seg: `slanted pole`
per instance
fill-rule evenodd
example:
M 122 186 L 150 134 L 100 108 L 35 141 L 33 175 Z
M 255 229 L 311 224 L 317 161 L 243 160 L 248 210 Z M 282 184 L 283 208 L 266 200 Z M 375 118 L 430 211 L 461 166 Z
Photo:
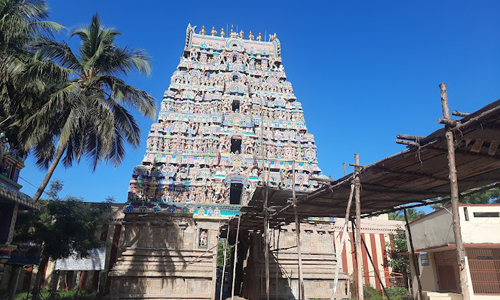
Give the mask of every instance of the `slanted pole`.
M 235 245 L 234 252 L 233 272 L 232 281 L 232 286 L 231 299 L 234 300 L 235 282 L 236 272 L 236 268 L 238 261 L 238 254 L 239 234 L 240 228 L 241 214 L 241 210 L 238 215 L 238 219 L 237 228 Z
M 354 180 L 355 188 L 356 217 L 356 244 L 357 276 L 358 300 L 364 300 L 363 286 L 363 263 L 359 261 L 362 257 L 361 238 L 361 225 L 360 216 L 361 212 L 360 193 L 360 181 L 359 177 L 360 171 L 359 154 L 355 154 L 355 170 L 354 174 L 355 176 Z
M 292 171 L 293 175 L 292 180 L 292 191 L 293 203 L 295 219 L 296 233 L 295 237 L 296 241 L 298 258 L 298 266 L 299 288 L 299 300 L 305 300 L 304 283 L 303 279 L 302 260 L 301 246 L 300 235 L 300 224 L 298 216 L 297 207 L 297 203 L 295 187 L 295 159 L 293 162 Z
M 356 250 L 354 250 L 354 260 L 353 264 L 355 264 L 354 273 L 353 279 L 357 282 L 358 264 L 358 254 Z M 356 238 L 354 222 L 354 218 L 351 218 L 351 230 L 353 234 L 352 239 L 352 248 L 356 249 L 355 248 L 356 242 Z M 353 285 L 354 291 L 357 296 L 357 291 L 358 287 L 357 284 L 355 285 Z
M 334 278 L 333 291 L 331 299 L 336 299 L 336 295 L 338 286 L 338 279 L 339 275 L 340 267 L 342 263 L 342 253 L 347 233 L 348 235 L 348 223 L 352 201 L 354 190 L 354 183 L 351 183 L 351 189 L 350 194 L 347 205 L 344 222 L 345 222 L 342 233 L 342 236 L 340 246 L 337 252 L 336 258 L 337 258 L 335 273 Z
M 447 142 L 448 154 L 448 160 L 451 194 L 452 220 L 454 235 L 456 246 L 457 258 L 461 290 L 463 296 L 463 300 L 469 300 L 470 298 L 465 265 L 465 253 L 461 233 L 459 213 L 459 197 L 457 173 L 455 158 L 455 152 L 454 135 L 450 125 L 445 125 L 446 132 L 445 133 L 445 137 Z M 451 120 L 448 104 L 447 92 L 446 87 L 446 83 L 441 83 L 440 85 L 442 109 L 444 119 L 450 121 Z
M 266 299 L 269 300 L 270 298 L 270 280 L 269 259 L 269 234 L 268 229 L 269 223 L 268 202 L 268 195 L 269 193 L 267 183 L 266 184 L 265 194 L 264 205 L 265 216 L 264 221 L 264 229 L 265 249 L 264 253 L 265 257 L 265 266 L 266 288 Z
M 418 263 L 419 262 L 415 260 L 415 252 L 412 237 L 411 231 L 407 215 L 407 212 L 406 207 L 403 211 L 406 224 L 406 226 L 408 233 L 408 237 L 410 245 L 411 252 L 413 264 L 413 268 L 414 267 L 417 280 L 417 286 L 419 295 L 419 299 L 421 300 L 425 299 L 423 297 L 422 287 L 420 277 L 420 273 Z

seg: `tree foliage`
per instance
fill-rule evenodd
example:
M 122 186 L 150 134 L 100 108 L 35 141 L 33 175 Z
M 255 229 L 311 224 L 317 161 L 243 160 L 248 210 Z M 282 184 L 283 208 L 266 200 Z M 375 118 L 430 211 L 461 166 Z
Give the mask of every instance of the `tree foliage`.
M 143 115 L 154 119 L 156 112 L 155 99 L 146 92 L 126 83 L 124 78 L 135 71 L 148 76 L 151 68 L 148 56 L 145 51 L 127 46 L 119 47 L 115 40 L 121 33 L 114 29 L 104 27 L 98 15 L 93 16 L 89 25 L 73 30 L 70 36 L 80 38 L 80 47 L 74 50 L 65 43 L 56 41 L 53 34 L 61 28 L 60 24 L 47 21 L 48 11 L 45 0 L 0 0 L 0 132 L 4 132 L 12 146 L 23 155 L 30 153 L 34 156 L 39 167 L 47 170 L 47 175 L 33 197 L 35 201 L 39 199 L 61 159 L 67 168 L 84 157 L 89 160 L 94 171 L 101 162 L 111 162 L 116 166 L 121 163 L 125 155 L 124 144 L 136 147 L 140 144 L 140 129 L 134 117 L 127 109 L 135 110 Z
M 52 74 L 55 80 L 61 80 L 60 74 L 51 71 L 53 64 L 46 62 L 41 62 L 36 56 L 31 46 L 41 38 L 50 38 L 63 27 L 60 24 L 48 21 L 48 8 L 44 0 L 0 0 L 0 132 L 5 133 L 12 147 L 18 150 L 22 155 L 26 154 L 23 138 L 19 133 L 24 123 L 28 117 L 34 114 L 43 102 L 40 96 L 46 93 L 46 88 L 51 82 L 45 74 Z
M 51 187 L 48 193 L 51 199 L 47 200 L 41 200 L 42 209 L 38 210 L 34 210 L 19 213 L 16 228 L 14 242 L 25 241 L 34 241 L 42 246 L 42 257 L 50 258 L 54 260 L 68 257 L 73 254 L 82 257 L 87 256 L 89 250 L 101 247 L 105 245 L 96 234 L 99 228 L 102 224 L 102 217 L 109 206 L 104 203 L 86 203 L 74 196 L 68 196 L 63 199 L 59 199 L 58 192 L 62 190 L 63 183 L 59 180 L 51 181 Z
M 119 47 L 114 40 L 120 33 L 112 28 L 107 28 L 102 25 L 99 16 L 95 13 L 89 25 L 75 30 L 70 35 L 80 37 L 80 46 L 76 52 L 63 42 L 59 43 L 49 39 L 44 39 L 36 43 L 37 55 L 46 60 L 56 63 L 60 69 L 69 72 L 68 78 L 54 86 L 54 91 L 48 96 L 45 104 L 27 122 L 31 137 L 26 145 L 33 148 L 39 167 L 48 168 L 47 174 L 34 197 L 36 201 L 41 195 L 60 160 L 67 168 L 84 156 L 88 158 L 94 170 L 102 162 L 111 162 L 116 166 L 121 163 L 125 155 L 124 142 L 136 147 L 140 144 L 140 129 L 134 117 L 126 108 L 131 108 L 153 119 L 156 113 L 156 105 L 153 97 L 146 92 L 128 84 L 119 76 L 128 76 L 134 69 L 147 76 L 150 71 L 149 57 L 143 50 L 126 47 Z M 53 132 L 53 120 L 58 120 L 57 132 Z
M 407 252 L 408 248 L 405 230 L 398 228 L 395 233 L 390 234 L 390 241 L 388 247 L 388 255 L 389 259 L 388 264 L 392 267 L 394 272 L 402 273 L 403 275 L 407 275 L 410 273 L 409 256 L 400 254 Z
M 425 212 L 422 210 L 418 210 L 415 208 L 408 208 L 406 209 L 409 222 L 419 218 L 425 215 Z M 389 213 L 389 217 L 388 215 L 389 220 L 394 220 L 405 221 L 404 214 L 402 210 L 398 211 Z
M 479 189 L 480 191 L 475 193 L 473 192 L 467 195 L 459 197 L 459 203 L 468 204 L 481 204 L 496 203 L 500 203 L 500 188 L 495 185 L 491 185 L 489 189 L 488 186 L 480 187 Z M 449 201 L 445 201 L 435 204 L 431 205 L 432 209 L 436 210 L 451 204 L 451 200 L 447 200 Z
M 410 266 L 409 259 L 408 255 L 403 255 L 402 253 L 408 252 L 408 248 L 406 234 L 405 230 L 401 228 L 397 228 L 395 233 L 390 234 L 390 241 L 387 246 L 388 246 L 388 258 L 389 256 L 388 264 L 392 267 L 394 272 L 400 273 L 406 277 L 410 272 Z M 425 212 L 422 210 L 418 210 L 415 208 L 408 208 L 406 209 L 408 220 L 409 222 L 419 218 L 425 215 Z M 403 209 L 389 214 L 389 220 L 396 220 L 405 221 L 404 213 Z

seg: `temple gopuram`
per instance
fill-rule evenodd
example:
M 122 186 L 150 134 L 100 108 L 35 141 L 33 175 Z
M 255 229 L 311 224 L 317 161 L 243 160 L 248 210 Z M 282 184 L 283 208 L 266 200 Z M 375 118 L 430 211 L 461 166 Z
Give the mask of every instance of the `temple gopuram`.
M 317 151 L 313 135 L 307 129 L 301 104 L 296 98 L 282 62 L 280 42 L 275 33 L 265 42 L 260 32 L 256 37 L 249 31 L 246 40 L 243 31 L 226 34 L 222 28 L 218 36 L 214 27 L 208 35 L 204 27 L 196 34 L 195 27 L 188 24 L 184 50 L 177 68 L 170 79 L 170 85 L 164 94 L 157 122 L 152 125 L 147 139 L 146 154 L 140 165 L 134 167 L 128 193 L 128 202 L 125 207 L 125 235 L 119 258 L 109 275 L 111 285 L 110 298 L 214 299 L 217 289 L 222 290 L 217 269 L 217 249 L 222 227 L 239 213 L 251 200 L 257 187 L 266 185 L 271 188 L 304 192 L 313 191 L 319 187 L 318 178 L 324 178 L 317 164 Z M 236 272 L 238 286 L 235 292 L 251 299 L 262 298 L 262 232 L 255 230 L 241 235 L 238 256 L 247 257 L 245 262 L 242 258 Z M 302 239 L 311 260 L 326 261 L 329 268 L 335 265 L 332 222 L 324 222 L 319 225 L 312 221 L 302 227 L 314 234 Z M 297 282 L 296 262 L 291 262 L 296 253 L 293 249 L 281 256 L 281 260 L 274 258 L 273 285 L 280 281 L 289 288 L 273 289 L 273 294 L 283 299 L 295 298 Z M 306 296 L 330 298 L 332 269 L 328 269 L 329 281 L 325 287 L 320 274 L 312 275 L 310 282 L 306 287 Z M 281 239 L 284 244 L 294 244 L 291 226 Z M 287 266 L 292 275 L 283 275 Z M 255 255 L 248 255 L 251 248 Z

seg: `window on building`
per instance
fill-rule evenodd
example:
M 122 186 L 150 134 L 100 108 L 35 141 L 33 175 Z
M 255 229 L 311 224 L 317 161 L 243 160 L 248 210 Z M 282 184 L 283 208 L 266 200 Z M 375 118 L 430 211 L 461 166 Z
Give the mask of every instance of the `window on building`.
M 241 198 L 243 187 L 244 186 L 240 183 L 231 183 L 230 192 L 230 204 L 232 204 L 239 205 L 241 202 Z
M 240 108 L 240 102 L 236 100 L 234 102 L 233 100 L 232 107 L 232 111 L 235 112 L 239 112 Z
M 470 273 L 474 294 L 492 295 L 496 295 L 497 299 L 500 292 L 500 273 L 499 269 L 500 261 L 500 249 L 492 248 L 466 248 Z
M 231 139 L 231 153 L 233 153 L 237 154 L 241 153 L 241 146 L 242 142 L 241 137 L 235 137 Z
M 500 216 L 500 212 L 474 212 L 473 215 L 476 218 L 480 217 L 481 218 L 492 218 L 490 217 L 499 218 Z

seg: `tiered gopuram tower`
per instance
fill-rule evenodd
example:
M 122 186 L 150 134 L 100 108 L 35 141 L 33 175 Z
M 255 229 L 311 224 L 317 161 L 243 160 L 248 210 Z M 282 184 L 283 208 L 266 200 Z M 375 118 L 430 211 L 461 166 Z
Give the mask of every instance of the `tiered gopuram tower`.
M 268 180 L 271 187 L 292 189 L 292 161 L 296 163 L 296 190 L 306 191 L 316 188 L 317 183 L 311 177 L 320 173 L 317 163 L 316 148 L 313 135 L 308 133 L 301 105 L 294 95 L 292 85 L 287 79 L 281 57 L 281 44 L 274 34 L 269 41 L 263 41 L 260 33 L 255 40 L 251 31 L 245 41 L 243 31 L 236 33 L 231 30 L 228 38 L 222 29 L 218 37 L 214 28 L 207 36 L 203 27 L 199 34 L 194 33 L 194 28 L 188 25 L 184 52 L 179 64 L 170 81 L 170 86 L 164 95 L 157 123 L 152 124 L 147 143 L 146 155 L 141 164 L 134 169 L 129 191 L 129 201 L 136 204 L 133 209 L 187 212 L 206 217 L 226 217 L 236 214 L 240 205 L 245 205 L 251 198 L 256 186 Z
M 221 227 L 252 199 L 257 186 L 265 184 L 276 189 L 314 190 L 319 184 L 312 178 L 319 175 L 314 137 L 307 130 L 301 105 L 294 95 L 292 85 L 287 79 L 281 57 L 281 45 L 275 34 L 263 42 L 261 33 L 255 38 L 251 31 L 244 40 L 244 34 L 231 31 L 227 38 L 223 29 L 218 37 L 215 28 L 207 35 L 203 26 L 198 34 L 190 24 L 187 28 L 185 47 L 178 66 L 170 80 L 170 85 L 163 98 L 157 123 L 152 124 L 148 137 L 146 155 L 141 164 L 134 168 L 125 209 L 125 233 L 118 260 L 109 274 L 111 298 L 124 299 L 215 299 L 217 284 L 217 250 Z M 318 298 L 331 297 L 332 268 L 335 264 L 332 223 L 322 223 L 317 226 L 312 222 L 302 227 L 309 232 L 302 240 L 308 261 L 322 265 L 304 273 L 306 294 Z M 237 290 L 250 299 L 260 299 L 262 292 L 262 235 L 259 230 L 242 232 L 239 238 L 242 246 L 238 249 Z M 272 291 L 283 300 L 297 295 L 297 257 L 291 227 L 278 230 L 291 232 L 283 235 L 282 243 L 291 250 L 283 251 L 280 257 L 273 260 L 272 283 L 277 286 Z

